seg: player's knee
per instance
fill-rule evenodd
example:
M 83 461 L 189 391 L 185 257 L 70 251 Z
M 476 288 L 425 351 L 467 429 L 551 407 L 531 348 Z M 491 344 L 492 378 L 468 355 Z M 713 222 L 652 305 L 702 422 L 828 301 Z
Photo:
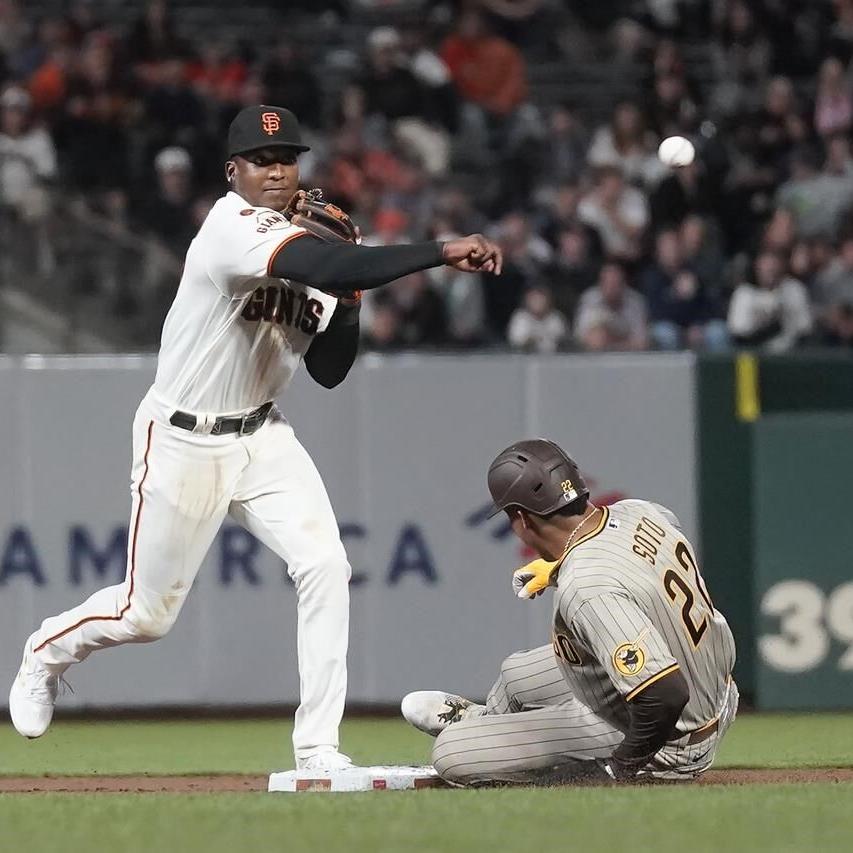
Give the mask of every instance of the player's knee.
M 352 569 L 342 546 L 316 555 L 312 560 L 301 563 L 291 563 L 288 569 L 290 576 L 300 590 L 315 587 L 321 587 L 327 589 L 336 587 L 345 588 L 351 579 Z
M 162 597 L 156 602 L 141 603 L 136 606 L 132 605 L 127 615 L 128 624 L 135 640 L 139 642 L 151 642 L 162 638 L 170 631 L 176 621 L 183 599 L 176 596 Z
M 524 661 L 525 652 L 516 652 L 511 654 L 502 661 L 500 669 L 501 676 L 505 684 L 510 680 L 513 670 L 517 671 Z
M 463 721 L 447 728 L 438 735 L 434 741 L 431 758 L 431 763 L 441 777 L 447 781 L 457 784 L 466 784 L 471 780 L 471 775 L 466 764 L 461 760 L 460 751 L 454 744 L 461 729 L 466 725 Z

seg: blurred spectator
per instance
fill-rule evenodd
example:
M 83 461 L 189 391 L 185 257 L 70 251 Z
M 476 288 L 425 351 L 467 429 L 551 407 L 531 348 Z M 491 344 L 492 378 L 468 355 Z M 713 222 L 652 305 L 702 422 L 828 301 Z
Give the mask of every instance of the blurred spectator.
M 539 280 L 552 255 L 552 249 L 545 240 L 533 231 L 529 218 L 522 212 L 515 211 L 508 214 L 500 221 L 495 236 L 504 251 L 504 266 L 499 287 L 487 287 L 484 293 L 487 321 L 493 335 L 502 340 L 506 337 L 506 329 L 513 312 L 520 302 L 523 293 L 532 281 Z
M 617 105 L 609 123 L 598 127 L 586 156 L 589 164 L 593 168 L 610 167 L 619 169 L 627 181 L 651 187 L 661 176 L 665 168 L 655 154 L 657 140 L 654 134 L 646 128 L 644 116 L 636 104 L 626 101 Z
M 212 40 L 203 44 L 198 58 L 188 64 L 186 70 L 187 79 L 198 96 L 210 99 L 218 103 L 234 103 L 238 100 L 240 88 L 246 79 L 248 70 L 245 62 L 225 42 Z
M 820 68 L 815 99 L 814 126 L 820 136 L 825 137 L 849 131 L 853 122 L 853 99 L 850 92 L 850 83 L 844 66 L 840 60 L 835 57 L 826 58 Z
M 826 48 L 826 52 L 838 57 L 847 64 L 853 56 L 853 0 L 832 0 L 831 5 L 834 9 L 835 19 L 829 31 Z
M 430 285 L 427 277 L 424 272 L 415 272 L 396 281 L 391 295 L 399 320 L 399 337 L 404 346 L 409 348 L 426 347 L 437 347 L 447 342 L 447 318 L 443 299 Z
M 688 165 L 669 169 L 650 195 L 649 204 L 652 224 L 655 230 L 678 226 L 690 214 L 712 215 L 717 212 L 720 204 L 718 187 L 708 174 L 702 162 L 698 158 Z
M 824 172 L 828 175 L 843 178 L 849 178 L 853 172 L 853 155 L 851 155 L 851 145 L 849 137 L 844 134 L 836 134 L 825 139 L 826 155 L 824 166 Z
M 30 33 L 30 25 L 22 12 L 20 0 L 0 0 L 0 53 L 9 56 L 14 56 L 22 49 Z
M 443 297 L 447 322 L 449 343 L 461 347 L 474 347 L 484 345 L 487 341 L 484 292 L 481 276 L 462 273 L 446 265 L 427 270 L 426 275 L 431 287 Z M 439 220 L 434 223 L 430 236 L 439 241 L 446 241 L 458 238 L 461 234 L 455 231 L 448 223 Z
M 654 78 L 652 97 L 647 107 L 650 123 L 659 138 L 664 138 L 668 136 L 689 134 L 695 126 L 699 108 L 693 97 L 689 94 L 686 79 L 682 74 L 664 73 Z
M 150 145 L 156 149 L 171 142 L 179 144 L 192 150 L 205 129 L 205 113 L 202 102 L 190 87 L 186 77 L 185 63 L 180 57 L 172 56 L 160 62 L 151 78 L 154 84 L 145 97 L 145 108 Z
M 90 33 L 103 29 L 104 24 L 96 9 L 96 0 L 72 0 L 65 19 L 77 43 L 81 43 Z
M 67 29 L 62 22 L 46 18 L 39 31 L 39 38 L 34 47 L 32 58 L 34 68 L 28 80 L 28 87 L 36 109 L 45 112 L 61 104 L 67 93 L 68 78 L 74 64 L 74 54 Z
M 186 57 L 189 52 L 188 45 L 178 34 L 166 0 L 148 0 L 142 15 L 136 21 L 127 41 L 127 52 L 131 62 L 147 64 L 175 57 Z
M 845 214 L 853 204 L 853 179 L 824 173 L 818 171 L 816 153 L 810 148 L 801 148 L 795 154 L 792 161 L 791 178 L 780 187 L 776 195 L 776 204 L 790 211 L 794 216 L 799 234 L 807 238 L 822 236 L 834 237 Z
M 149 199 L 144 199 L 139 203 L 138 214 L 141 224 L 178 258 L 182 257 L 195 234 L 196 228 L 193 223 L 192 166 L 188 152 L 182 148 L 174 146 L 161 150 L 157 155 L 154 162 L 157 182 L 156 195 Z
M 733 253 L 751 248 L 752 239 L 756 229 L 769 213 L 779 178 L 774 165 L 763 162 L 755 126 L 741 117 L 733 117 L 724 136 L 728 167 L 721 184 L 723 200 L 720 221 L 725 233 L 727 250 Z
M 546 353 L 556 352 L 568 337 L 569 327 L 564 315 L 554 308 L 552 294 L 547 285 L 534 285 L 525 292 L 522 305 L 513 314 L 509 323 L 507 336 L 510 345 L 515 349 L 531 352 Z
M 793 249 L 797 238 L 797 229 L 796 220 L 792 212 L 784 208 L 776 208 L 766 225 L 761 236 L 760 249 L 775 252 L 781 256 L 789 256 Z
M 431 124 L 424 120 L 428 103 L 427 92 L 415 76 L 405 65 L 400 34 L 393 27 L 381 27 L 372 31 L 368 38 L 368 67 L 357 84 L 363 95 L 365 116 L 381 116 L 389 125 L 397 139 L 405 142 L 416 154 L 420 162 L 433 174 L 446 173 L 449 159 L 449 141 L 445 130 L 441 125 Z
M 507 117 L 524 102 L 527 96 L 526 68 L 524 58 L 513 45 L 496 35 L 489 33 L 487 24 L 482 14 L 478 10 L 469 7 L 459 15 L 454 32 L 449 35 L 442 46 L 441 54 L 449 69 L 456 87 L 462 96 L 472 103 L 481 107 L 490 115 L 497 117 Z
M 378 352 L 390 352 L 402 348 L 404 344 L 401 335 L 399 315 L 392 303 L 386 299 L 376 299 L 371 310 L 366 318 L 367 322 L 362 319 L 362 338 L 365 348 Z
M 54 127 L 61 165 L 69 185 L 82 190 L 126 186 L 133 175 L 130 162 L 130 141 L 127 129 L 133 103 L 117 73 L 113 43 L 101 34 L 88 36 L 78 55 L 77 61 L 68 78 L 64 108 L 55 114 Z
M 658 349 L 673 350 L 685 348 L 719 350 L 727 345 L 726 322 L 718 317 L 715 301 L 706 284 L 685 262 L 678 232 L 667 230 L 657 234 L 655 260 L 642 271 L 638 283 L 647 301 L 652 341 Z
M 557 245 L 560 231 L 567 228 L 571 228 L 581 224 L 578 214 L 578 207 L 583 195 L 580 185 L 576 182 L 567 181 L 560 184 L 553 190 L 549 188 L 540 193 L 543 209 L 539 217 L 537 229 L 553 248 Z M 596 232 L 588 226 L 582 225 L 592 237 L 591 250 L 593 254 L 601 255 L 601 244 Z
M 815 314 L 822 340 L 828 344 L 849 346 L 853 345 L 853 235 L 848 235 L 841 241 L 837 255 L 827 268 L 816 276 L 814 291 Z
M 56 175 L 56 152 L 50 135 L 44 128 L 33 124 L 30 110 L 31 100 L 26 91 L 17 87 L 9 87 L 0 96 L 0 201 L 5 206 L 13 209 L 25 221 L 41 220 L 48 216 L 50 204 L 46 186 Z
M 775 169 L 775 180 L 782 179 L 787 173 L 791 153 L 796 146 L 807 142 L 810 131 L 806 122 L 800 113 L 791 79 L 778 76 L 771 79 L 767 85 L 763 105 L 756 115 L 757 152 L 760 162 Z
M 370 32 L 367 42 L 367 67 L 359 82 L 364 95 L 367 115 L 378 114 L 389 120 L 422 115 L 424 104 L 424 92 L 418 80 L 404 65 L 401 55 L 401 39 L 397 30 L 391 27 L 380 27 Z
M 301 124 L 316 131 L 324 125 L 324 104 L 322 91 L 311 65 L 305 61 L 301 48 L 297 44 L 281 38 L 275 45 L 272 54 L 262 67 L 261 78 L 269 103 L 285 106 L 297 115 Z
M 589 231 L 584 227 L 578 224 L 564 228 L 558 234 L 557 245 L 553 260 L 546 273 L 552 288 L 555 308 L 567 317 L 573 317 L 579 296 L 596 282 L 598 275 L 598 264 L 591 250 L 591 241 Z
M 770 42 L 762 31 L 753 9 L 745 0 L 723 0 L 715 5 L 717 11 L 715 24 L 716 34 L 712 48 L 714 75 L 717 81 L 713 97 L 714 106 L 725 114 L 732 114 L 738 110 L 752 106 L 749 102 L 749 95 L 767 77 L 773 54 Z
M 690 215 L 683 220 L 679 229 L 680 242 L 684 260 L 696 273 L 702 281 L 706 282 L 711 288 L 719 293 L 723 290 L 723 282 L 725 266 L 725 259 L 721 250 L 718 230 L 709 224 L 709 220 L 697 215 Z
M 626 185 L 619 167 L 609 166 L 598 170 L 595 186 L 578 204 L 578 218 L 596 231 L 607 254 L 623 261 L 635 261 L 641 256 L 642 241 L 649 218 L 648 206 L 644 195 L 637 189 Z
M 456 131 L 458 124 L 458 97 L 452 79 L 451 73 L 446 63 L 429 42 L 426 29 L 421 25 L 411 24 L 402 28 L 400 32 L 400 46 L 402 54 L 406 59 L 408 68 L 422 87 L 423 95 L 423 115 L 429 122 L 441 125 L 448 131 Z
M 762 251 L 755 260 L 752 281 L 742 281 L 735 289 L 729 306 L 728 319 L 728 328 L 733 341 L 741 346 L 760 347 L 773 352 L 787 351 L 794 347 L 812 331 L 812 317 L 806 288 L 801 282 L 787 274 L 783 258 L 773 251 Z
M 586 150 L 588 145 L 587 132 L 574 111 L 568 104 L 563 103 L 553 106 L 548 117 L 548 131 L 542 145 L 542 153 L 539 162 L 540 176 L 550 183 L 572 183 L 579 179 L 586 166 Z
M 645 301 L 639 293 L 627 285 L 625 268 L 619 263 L 608 261 L 602 266 L 597 284 L 582 295 L 575 320 L 574 335 L 577 342 L 584 349 L 593 351 L 614 350 L 644 350 L 648 347 L 647 313 Z

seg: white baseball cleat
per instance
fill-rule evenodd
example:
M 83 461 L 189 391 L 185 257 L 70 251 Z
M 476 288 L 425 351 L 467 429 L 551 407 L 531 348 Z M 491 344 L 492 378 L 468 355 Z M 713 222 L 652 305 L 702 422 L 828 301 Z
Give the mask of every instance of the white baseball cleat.
M 485 715 L 486 708 L 460 696 L 439 691 L 417 691 L 408 694 L 402 699 L 401 712 L 405 719 L 416 728 L 435 737 L 448 726 L 463 719 Z
M 21 735 L 28 738 L 37 738 L 44 734 L 50 725 L 62 675 L 52 673 L 39 663 L 32 650 L 33 635 L 27 640 L 21 666 L 13 683 L 9 696 L 9 705 L 10 715 L 14 726 Z
M 296 766 L 297 770 L 316 771 L 337 771 L 351 769 L 353 766 L 351 759 L 346 755 L 335 750 L 326 750 L 317 752 L 305 757 L 296 759 Z

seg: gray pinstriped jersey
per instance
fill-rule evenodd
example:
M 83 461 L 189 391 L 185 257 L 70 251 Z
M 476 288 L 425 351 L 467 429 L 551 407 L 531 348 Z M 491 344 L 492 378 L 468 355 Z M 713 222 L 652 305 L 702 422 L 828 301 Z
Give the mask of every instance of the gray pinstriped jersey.
M 605 509 L 597 528 L 583 535 L 568 552 L 559 571 L 554 614 L 554 648 L 559 667 L 577 699 L 623 730 L 629 721 L 627 702 L 656 679 L 679 667 L 687 682 L 691 696 L 675 728 L 685 733 L 715 720 L 723 704 L 726 685 L 735 661 L 734 640 L 725 618 L 714 608 L 698 569 L 693 549 L 670 511 L 649 501 L 624 500 Z

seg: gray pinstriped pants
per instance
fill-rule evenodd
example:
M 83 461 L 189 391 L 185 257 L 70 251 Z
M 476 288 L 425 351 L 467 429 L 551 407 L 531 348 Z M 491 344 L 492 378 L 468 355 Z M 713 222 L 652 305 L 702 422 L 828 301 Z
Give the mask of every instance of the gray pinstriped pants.
M 487 697 L 486 714 L 450 725 L 435 739 L 432 757 L 433 765 L 442 777 L 454 783 L 467 785 L 500 784 L 553 784 L 580 778 L 590 773 L 593 759 L 609 757 L 624 737 L 624 733 L 596 714 L 573 696 L 556 664 L 552 647 L 548 645 L 510 655 L 502 664 L 500 676 Z M 666 745 L 646 771 L 654 777 L 679 779 L 692 778 L 710 766 L 720 737 L 733 719 L 737 704 L 737 691 L 732 681 L 717 735 L 695 746 Z

